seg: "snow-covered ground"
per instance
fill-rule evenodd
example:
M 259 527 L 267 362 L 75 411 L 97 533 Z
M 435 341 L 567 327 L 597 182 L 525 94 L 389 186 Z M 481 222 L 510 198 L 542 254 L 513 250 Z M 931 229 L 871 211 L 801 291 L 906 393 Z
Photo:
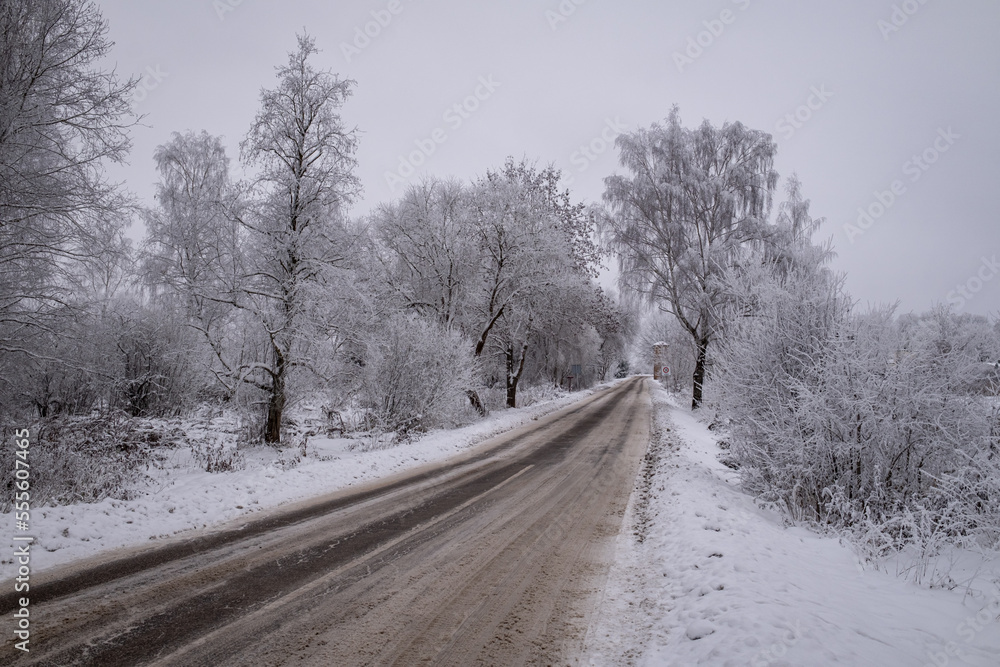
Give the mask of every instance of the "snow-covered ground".
M 223 523 L 245 515 L 374 480 L 415 467 L 447 459 L 491 437 L 517 427 L 581 399 L 599 389 L 616 383 L 610 382 L 588 390 L 568 394 L 526 407 L 497 412 L 465 428 L 432 432 L 411 443 L 372 451 L 360 451 L 359 441 L 345 438 L 313 438 L 308 441 L 306 457 L 296 462 L 296 449 L 277 450 L 263 446 L 241 451 L 246 467 L 233 472 L 207 473 L 193 458 L 190 446 L 170 450 L 164 467 L 150 471 L 152 480 L 141 489 L 139 497 L 129 501 L 106 499 L 97 503 L 34 507 L 31 512 L 32 558 L 32 574 L 115 548 L 139 546 L 190 531 Z M 15 543 L 9 537 L 0 559 L 0 581 L 13 577 L 16 569 L 12 557 Z M 13 512 L 0 515 L 0 525 L 7 527 L 5 535 L 15 535 Z M 189 424 L 184 428 L 191 433 L 205 427 Z
M 627 527 L 618 538 L 616 561 L 588 636 L 584 665 L 849 665 L 853 666 L 1000 665 L 1000 567 L 980 556 L 976 566 L 963 562 L 968 581 L 956 570 L 954 578 L 964 584 L 949 590 L 920 587 L 882 570 L 862 569 L 853 551 L 836 539 L 784 524 L 779 514 L 761 508 L 739 489 L 736 474 L 718 462 L 717 436 L 660 388 L 654 392 L 654 438 L 626 516 Z
M 920 587 L 884 571 L 862 569 L 852 550 L 835 539 L 784 524 L 779 514 L 759 507 L 739 489 L 736 474 L 718 462 L 717 437 L 660 388 L 654 392 L 654 438 L 626 516 L 626 528 L 618 538 L 616 560 L 588 638 L 584 665 L 632 665 L 1000 665 L 1000 570 L 994 562 L 967 556 L 953 577 L 960 585 L 949 590 Z M 245 470 L 210 474 L 198 468 L 187 449 L 173 450 L 168 465 L 154 473 L 153 481 L 136 500 L 35 508 L 33 512 L 33 573 L 111 549 L 144 544 L 448 458 L 488 438 L 584 398 L 581 392 L 521 409 L 504 411 L 463 429 L 433 432 L 410 444 L 377 451 L 357 451 L 347 439 L 312 439 L 303 460 L 290 466 L 291 450 L 280 456 L 267 447 L 247 451 Z M 10 559 L 0 563 L 0 581 L 14 575 Z M 12 528 L 13 517 L 9 512 L 2 521 Z

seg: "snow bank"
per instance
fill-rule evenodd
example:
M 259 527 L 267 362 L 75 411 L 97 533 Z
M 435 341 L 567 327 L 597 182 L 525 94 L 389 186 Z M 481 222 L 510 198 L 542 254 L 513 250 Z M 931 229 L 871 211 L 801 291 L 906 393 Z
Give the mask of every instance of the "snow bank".
M 994 565 L 980 558 L 979 575 L 970 586 L 948 590 L 924 589 L 882 571 L 863 571 L 852 551 L 836 539 L 784 524 L 780 516 L 760 508 L 739 489 L 736 474 L 719 463 L 716 436 L 660 388 L 654 392 L 654 438 L 626 517 L 627 527 L 618 538 L 616 563 L 587 638 L 587 651 L 580 663 L 594 665 L 849 665 L 853 666 L 1000 665 L 1000 577 Z
M 243 470 L 209 474 L 195 464 L 190 448 L 171 449 L 166 466 L 149 472 L 153 479 L 134 501 L 106 500 L 96 503 L 32 508 L 30 533 L 36 539 L 32 548 L 32 574 L 114 548 L 138 546 L 189 531 L 210 527 L 245 515 L 371 481 L 429 463 L 441 461 L 495 436 L 580 400 L 615 381 L 524 408 L 504 410 L 462 429 L 434 431 L 411 443 L 374 451 L 351 450 L 358 440 L 317 438 L 309 440 L 306 457 L 296 464 L 290 463 L 296 451 L 288 448 L 282 453 L 264 446 L 243 451 L 247 465 Z M 10 555 L 14 553 L 14 517 L 12 512 L 1 515 L 7 545 L 0 557 L 0 581 L 13 577 L 16 567 Z

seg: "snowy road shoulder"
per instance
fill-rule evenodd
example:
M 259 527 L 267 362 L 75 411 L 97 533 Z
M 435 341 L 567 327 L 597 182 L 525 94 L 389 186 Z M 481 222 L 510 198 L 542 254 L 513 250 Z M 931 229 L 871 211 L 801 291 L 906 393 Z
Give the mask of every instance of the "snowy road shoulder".
M 626 530 L 618 537 L 616 564 L 609 577 L 603 600 L 588 635 L 585 665 L 656 665 L 995 665 L 1000 664 L 1000 601 L 995 590 L 980 589 L 977 595 L 966 595 L 966 589 L 930 591 L 879 571 L 862 571 L 853 552 L 837 540 L 784 524 L 779 515 L 759 507 L 739 490 L 736 474 L 718 462 L 716 436 L 659 388 L 653 393 L 654 409 L 653 440 L 626 516 Z M 998 578 L 986 562 L 979 582 Z
M 359 442 L 344 438 L 317 438 L 310 440 L 306 457 L 291 465 L 285 459 L 293 459 L 293 449 L 281 454 L 274 449 L 262 446 L 245 451 L 246 469 L 210 474 L 193 462 L 188 448 L 170 450 L 168 465 L 150 472 L 152 480 L 139 490 L 139 496 L 131 501 L 107 499 L 97 503 L 34 507 L 32 514 L 32 527 L 35 540 L 32 549 L 32 574 L 36 574 L 54 567 L 121 548 L 143 546 L 298 501 L 366 483 L 424 465 L 444 461 L 487 440 L 586 398 L 612 382 L 524 408 L 505 410 L 461 429 L 432 431 L 414 442 L 372 452 L 350 448 Z M 0 582 L 13 577 L 16 571 L 13 555 L 14 516 L 12 512 L 1 515 L 0 525 L 7 526 L 4 551 L 0 558 Z

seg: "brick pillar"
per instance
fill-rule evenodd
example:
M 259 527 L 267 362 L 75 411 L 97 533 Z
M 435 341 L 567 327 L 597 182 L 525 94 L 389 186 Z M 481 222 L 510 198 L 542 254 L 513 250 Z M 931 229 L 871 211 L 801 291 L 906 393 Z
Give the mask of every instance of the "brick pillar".
M 666 360 L 667 344 L 662 342 L 654 344 L 653 351 L 654 364 L 653 371 L 654 380 L 663 380 L 669 372 L 669 367 L 666 373 L 663 372 L 666 364 Z

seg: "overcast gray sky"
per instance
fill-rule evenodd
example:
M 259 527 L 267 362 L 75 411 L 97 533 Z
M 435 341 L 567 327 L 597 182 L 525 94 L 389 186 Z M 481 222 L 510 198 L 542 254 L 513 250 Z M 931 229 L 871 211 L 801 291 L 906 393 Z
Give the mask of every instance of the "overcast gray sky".
M 676 102 L 686 126 L 738 120 L 773 134 L 779 146 L 777 168 L 782 177 L 797 172 L 815 215 L 828 219 L 822 234 L 833 238 L 850 293 L 863 304 L 900 301 L 902 312 L 926 310 L 935 302 L 949 302 L 962 312 L 1000 313 L 1000 230 L 995 199 L 1000 171 L 1000 4 L 993 0 L 850 0 L 834 2 L 715 0 L 708 2 L 655 2 L 651 0 L 512 0 L 491 3 L 453 0 L 275 1 L 261 0 L 99 0 L 116 45 L 112 57 L 122 74 L 146 74 L 147 87 L 136 102 L 149 127 L 136 130 L 130 168 L 114 174 L 150 205 L 156 175 L 151 155 L 174 131 L 203 130 L 225 137 L 232 160 L 257 108 L 259 89 L 274 85 L 274 66 L 284 62 L 298 31 L 308 30 L 322 52 L 314 64 L 358 81 L 342 116 L 361 131 L 358 173 L 366 192 L 353 211 L 358 216 L 400 193 L 410 165 L 419 164 L 417 172 L 468 179 L 502 163 L 508 154 L 557 164 L 571 180 L 578 200 L 599 201 L 603 178 L 618 168 L 611 140 L 617 132 L 663 120 Z

